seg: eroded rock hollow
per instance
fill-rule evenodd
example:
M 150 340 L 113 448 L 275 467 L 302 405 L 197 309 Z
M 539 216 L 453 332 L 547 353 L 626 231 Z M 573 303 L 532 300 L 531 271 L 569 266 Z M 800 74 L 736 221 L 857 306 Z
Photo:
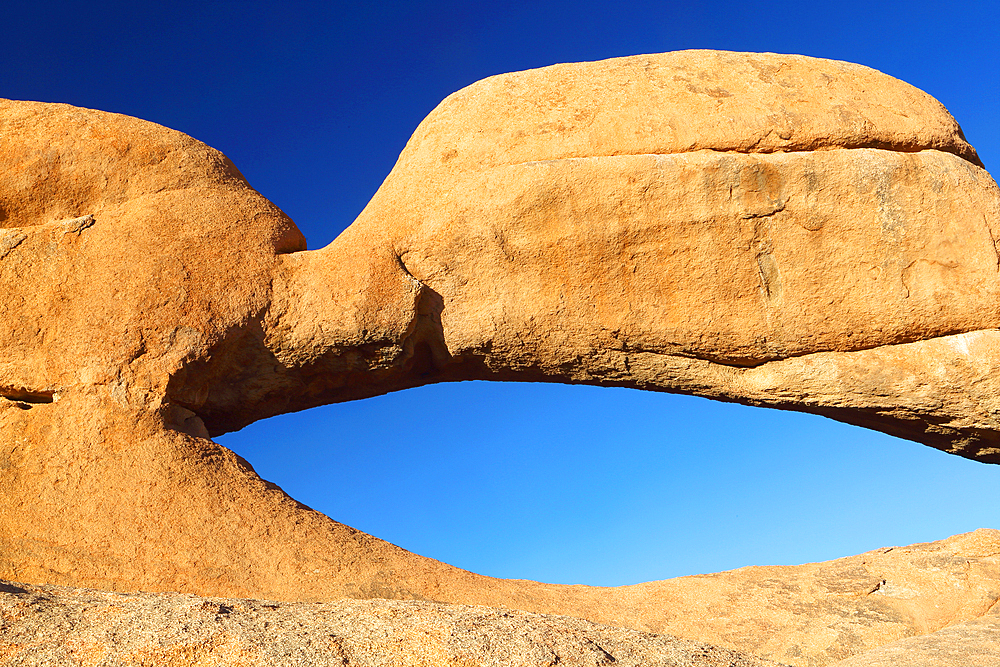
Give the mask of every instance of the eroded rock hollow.
M 865 67 L 798 56 L 692 51 L 557 66 L 488 78 L 450 96 L 420 124 L 389 176 L 358 219 L 328 247 L 311 252 L 291 220 L 254 190 L 224 155 L 185 135 L 135 118 L 53 104 L 0 100 L 0 503 L 0 578 L 24 582 L 298 600 L 380 596 L 508 606 L 658 630 L 665 621 L 634 620 L 592 591 L 483 578 L 407 552 L 337 523 L 295 502 L 210 438 L 272 415 L 436 382 L 475 379 L 546 381 L 635 387 L 815 413 L 886 432 L 984 462 L 1000 463 L 1000 313 L 997 308 L 1000 192 L 953 118 L 937 101 L 911 86 Z

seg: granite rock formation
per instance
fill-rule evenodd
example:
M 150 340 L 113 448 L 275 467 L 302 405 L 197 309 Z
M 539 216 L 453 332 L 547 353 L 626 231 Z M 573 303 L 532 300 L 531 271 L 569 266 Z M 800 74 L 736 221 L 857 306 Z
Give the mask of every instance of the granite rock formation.
M 830 562 L 788 567 L 758 567 L 612 589 L 548 586 L 544 605 L 604 619 L 606 626 L 560 615 L 526 613 L 507 608 L 478 607 L 414 601 L 348 600 L 320 603 L 288 603 L 169 594 L 114 593 L 0 581 L 0 664 L 22 667 L 47 664 L 280 665 L 293 657 L 318 665 L 657 665 L 749 667 L 771 665 L 869 667 L 991 667 L 997 663 L 1000 617 L 1000 531 L 979 531 L 935 543 L 883 549 Z M 507 582 L 521 585 L 522 603 L 539 592 L 528 582 Z
M 781 667 L 776 663 L 701 643 L 590 623 L 576 618 L 537 615 L 519 611 L 412 601 L 346 600 L 323 603 L 287 603 L 168 594 L 121 594 L 48 586 L 0 584 L 0 664 L 4 667 L 33 667 L 37 665 L 84 665 L 91 667 L 122 665 L 148 665 L 158 667 L 265 667 L 294 664 L 315 667 L 494 667 L 539 666 L 594 667 L 613 664 L 619 667 Z
M 26 582 L 287 600 L 389 597 L 489 605 L 568 615 L 644 630 L 674 632 L 658 586 L 635 587 L 617 603 L 615 591 L 492 580 L 422 558 L 337 523 L 297 503 L 211 438 L 266 416 L 435 382 L 468 379 L 551 381 L 638 387 L 811 412 L 874 428 L 985 462 L 1000 462 L 1000 336 L 996 309 L 1000 191 L 947 111 L 931 97 L 902 82 L 860 66 L 795 56 L 694 51 L 567 65 L 493 77 L 451 95 L 418 128 L 388 178 L 356 222 L 327 248 L 308 252 L 296 225 L 252 188 L 224 155 L 178 132 L 124 116 L 52 104 L 0 101 L 0 362 L 0 578 Z M 994 591 L 992 573 L 966 591 L 970 606 L 931 623 L 891 607 L 882 630 L 837 648 L 837 638 L 810 649 L 815 665 L 898 638 L 975 618 Z M 788 661 L 788 644 L 756 650 Z M 690 593 L 692 620 L 707 593 Z M 860 569 L 851 590 L 871 584 Z
M 904 639 L 838 663 L 838 667 L 993 667 L 997 664 L 1000 641 L 1000 616 L 995 613 L 990 616 L 955 625 L 930 634 Z

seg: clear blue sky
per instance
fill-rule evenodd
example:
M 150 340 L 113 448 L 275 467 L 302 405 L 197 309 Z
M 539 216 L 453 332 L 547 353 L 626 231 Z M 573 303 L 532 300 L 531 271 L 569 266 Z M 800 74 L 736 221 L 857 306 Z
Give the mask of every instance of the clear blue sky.
M 703 399 L 591 387 L 463 383 L 442 385 L 275 418 L 219 439 L 297 499 L 341 521 L 416 552 L 485 574 L 557 582 L 614 585 L 757 564 L 784 564 L 834 558 L 888 545 L 932 540 L 981 527 L 1000 527 L 1000 466 L 983 466 L 918 445 L 811 416 L 712 403 Z M 826 2 L 446 2 L 404 3 L 324 2 L 4 2 L 4 46 L 0 61 L 0 97 L 62 102 L 138 116 L 185 132 L 227 153 L 257 189 L 292 216 L 315 249 L 329 243 L 361 210 L 389 171 L 415 125 L 446 95 L 487 75 L 557 63 L 693 48 L 799 53 L 863 63 L 931 92 L 952 111 L 994 175 L 1000 170 L 1000 14 L 997 2 Z

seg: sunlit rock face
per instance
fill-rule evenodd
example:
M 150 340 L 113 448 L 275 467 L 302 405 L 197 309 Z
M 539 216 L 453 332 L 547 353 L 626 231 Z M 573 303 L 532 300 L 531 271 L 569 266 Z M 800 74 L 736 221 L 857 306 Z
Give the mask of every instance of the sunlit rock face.
M 368 600 L 339 600 L 318 604 L 201 597 L 166 593 L 112 593 L 84 589 L 0 583 L 0 613 L 8 620 L 0 637 L 0 665 L 47 665 L 80 664 L 79 656 L 98 656 L 107 664 L 151 664 L 160 667 L 270 667 L 295 663 L 315 667 L 385 667 L 389 665 L 440 667 L 499 667 L 549 665 L 564 667 L 594 667 L 612 664 L 618 667 L 782 667 L 779 663 L 695 641 L 600 625 L 567 616 L 548 616 L 513 610 L 418 601 Z
M 0 378 L 0 577 L 20 581 L 299 600 L 390 596 L 495 605 L 662 628 L 614 614 L 604 592 L 484 578 L 418 557 L 312 512 L 257 476 L 246 462 L 208 439 L 265 416 L 435 382 L 466 379 L 551 381 L 637 387 L 817 413 L 900 436 L 984 462 L 1000 462 L 1000 313 L 997 309 L 1000 192 L 953 119 L 937 101 L 905 83 L 861 66 L 797 56 L 693 51 L 557 66 L 488 78 L 450 96 L 418 127 L 392 172 L 356 222 L 328 247 L 310 253 L 291 220 L 254 190 L 224 155 L 180 133 L 133 118 L 53 104 L 0 101 Z

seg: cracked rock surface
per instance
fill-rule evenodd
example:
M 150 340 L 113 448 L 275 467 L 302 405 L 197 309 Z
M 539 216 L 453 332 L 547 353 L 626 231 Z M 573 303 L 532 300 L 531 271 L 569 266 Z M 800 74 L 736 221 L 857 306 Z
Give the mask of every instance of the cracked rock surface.
M 802 568 L 800 591 L 750 583 L 734 574 L 613 590 L 488 579 L 410 553 L 338 523 L 296 502 L 211 438 L 271 415 L 436 382 L 475 379 L 549 381 L 635 387 L 811 412 L 893 434 L 984 462 L 1000 462 L 1000 312 L 997 308 L 1000 192 L 946 109 L 914 87 L 858 65 L 787 55 L 691 51 L 557 66 L 488 78 L 448 97 L 417 129 L 387 179 L 355 223 L 326 248 L 310 252 L 292 220 L 256 192 L 224 155 L 181 133 L 133 118 L 56 104 L 0 100 L 0 357 L 0 577 L 11 581 L 296 601 L 381 597 L 508 607 L 696 638 L 735 648 L 754 636 L 753 652 L 798 665 L 821 665 L 900 639 L 975 619 L 995 601 L 993 546 L 915 571 L 905 587 L 944 609 L 939 616 L 907 606 L 894 579 L 857 565 L 840 594 Z M 936 587 L 972 560 L 984 564 L 967 585 Z M 977 533 L 947 544 L 995 544 L 995 533 Z M 775 626 L 761 627 L 749 611 L 774 608 Z

